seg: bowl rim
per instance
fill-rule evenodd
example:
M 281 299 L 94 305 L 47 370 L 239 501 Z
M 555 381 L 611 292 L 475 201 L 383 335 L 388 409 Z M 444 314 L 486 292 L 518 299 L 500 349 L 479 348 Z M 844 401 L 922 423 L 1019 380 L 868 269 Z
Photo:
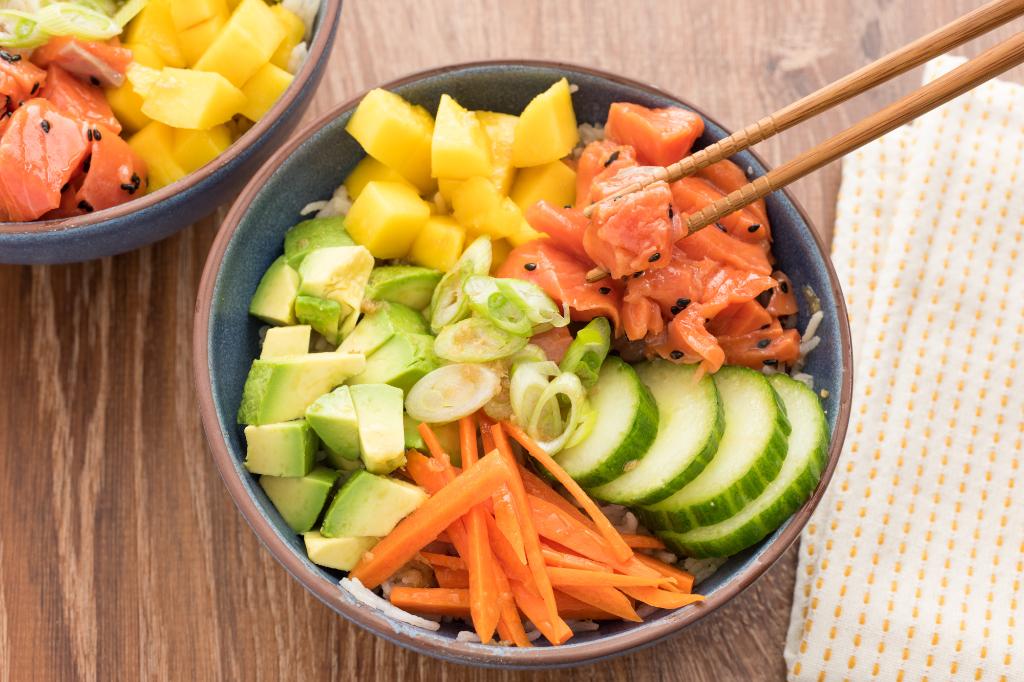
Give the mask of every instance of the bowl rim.
M 24 222 L 0 222 L 0 236 L 35 234 L 82 229 L 124 217 L 136 212 L 146 210 L 202 182 L 233 161 L 254 142 L 263 137 L 293 103 L 314 76 L 318 65 L 324 56 L 341 11 L 343 0 L 326 0 L 326 5 L 317 15 L 318 24 L 305 61 L 284 93 L 264 116 L 230 145 L 228 149 L 214 160 L 181 179 L 154 192 L 113 207 L 78 216 Z
M 790 519 L 780 535 L 765 549 L 761 556 L 695 609 L 685 610 L 679 618 L 650 621 L 636 630 L 570 647 L 536 647 L 523 650 L 505 647 L 464 646 L 454 640 L 438 643 L 393 627 L 380 611 L 342 598 L 339 587 L 310 570 L 278 535 L 244 487 L 221 431 L 212 390 L 208 345 L 213 296 L 224 254 L 243 216 L 267 180 L 295 150 L 332 121 L 357 105 L 364 95 L 364 91 L 326 112 L 293 135 L 255 174 L 231 206 L 210 249 L 197 294 L 193 335 L 194 376 L 206 441 L 231 498 L 263 545 L 298 582 L 326 605 L 350 621 L 399 646 L 440 659 L 484 667 L 527 668 L 557 668 L 591 663 L 655 644 L 707 616 L 748 588 L 792 546 L 824 495 L 839 460 L 851 411 L 853 372 L 852 345 L 847 308 L 838 279 L 827 250 L 804 209 L 786 188 L 781 190 L 794 207 L 810 233 L 836 297 L 836 313 L 839 327 L 843 376 L 836 424 L 829 447 L 828 463 L 813 494 Z M 600 70 L 563 61 L 496 59 L 447 64 L 406 75 L 374 87 L 390 89 L 452 71 L 500 67 L 539 67 L 581 73 L 680 102 L 723 130 L 729 130 L 688 102 L 653 85 Z M 748 150 L 766 170 L 771 167 L 752 150 Z

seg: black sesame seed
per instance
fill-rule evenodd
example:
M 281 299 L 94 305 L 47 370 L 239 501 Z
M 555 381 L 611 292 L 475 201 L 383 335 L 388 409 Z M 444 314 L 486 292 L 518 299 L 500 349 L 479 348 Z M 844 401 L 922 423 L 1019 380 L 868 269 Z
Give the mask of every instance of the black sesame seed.
M 62 194 L 70 187 L 70 183 L 66 183 L 62 186 L 61 191 Z
M 90 129 L 87 129 L 87 140 L 92 142 L 93 138 L 93 131 L 90 127 Z
M 50 124 L 47 119 L 43 119 L 42 121 L 41 119 L 40 125 L 44 133 L 49 133 L 51 128 Z
M 133 184 L 129 183 L 122 183 L 120 186 L 121 189 L 130 195 L 132 195 L 136 192 L 137 188 Z
M 676 315 L 680 313 L 682 309 L 678 306 L 673 306 L 669 309 L 673 315 Z
M 640 270 L 642 271 L 635 272 L 632 276 L 634 279 L 643 276 L 644 272 L 644 271 Z
M 785 294 L 789 292 L 789 287 L 787 282 L 785 281 L 780 281 L 779 284 L 779 288 L 782 293 Z
M 94 129 L 93 132 L 93 138 L 95 141 L 99 141 L 103 138 L 99 129 Z
M 40 86 L 39 82 L 35 82 L 30 92 L 31 95 L 35 95 L 38 91 Z
M 524 269 L 528 271 L 532 271 L 536 270 L 538 264 L 534 263 L 527 263 L 524 265 Z
M 672 206 L 671 203 L 668 207 L 668 217 L 671 221 L 674 217 L 674 211 Z
M 599 293 L 603 295 L 608 295 L 611 291 L 610 287 L 600 287 L 599 289 Z
M 83 165 L 83 172 L 89 172 L 91 165 L 91 157 L 90 157 L 85 160 L 85 161 Z
M 769 323 L 762 325 L 760 328 L 760 330 L 766 330 L 770 328 L 770 323 Z
M 763 364 L 767 366 L 777 366 L 778 364 L 778 360 L 776 359 L 767 359 L 763 361 Z
M 81 200 L 78 204 L 78 208 L 87 212 L 91 212 L 94 210 L 92 206 L 89 202 L 85 200 Z
M 617 150 L 612 153 L 604 163 L 604 167 L 606 168 L 616 161 L 619 158 L 620 154 L 619 150 Z
M 134 172 L 131 177 L 131 181 L 134 187 L 138 189 L 141 183 L 141 178 Z
M 91 84 L 95 86 L 99 86 L 100 82 L 98 78 L 94 76 L 90 76 L 89 79 Z
M 648 262 L 652 263 L 658 261 L 661 257 L 661 256 L 660 252 L 656 252 L 648 258 Z
M 562 207 L 565 209 L 571 209 L 572 207 L 572 205 L 570 204 L 566 204 Z
M 4 50 L 0 49 L 0 58 L 10 63 L 19 62 L 23 57 L 19 54 L 10 53 Z
M 759 341 L 758 340 L 757 347 L 761 349 L 768 347 L 771 343 L 769 339 L 763 339 Z
M 684 355 L 682 351 L 678 350 L 673 350 L 670 354 L 671 358 L 676 360 L 681 359 Z
M 760 224 L 753 224 L 747 227 L 748 231 L 748 232 L 753 233 L 759 230 L 761 226 Z
M 692 301 L 688 298 L 678 298 L 676 304 L 680 309 L 685 309 Z
M 716 222 L 714 226 L 724 233 L 727 233 L 727 229 L 721 223 L 717 222 Z

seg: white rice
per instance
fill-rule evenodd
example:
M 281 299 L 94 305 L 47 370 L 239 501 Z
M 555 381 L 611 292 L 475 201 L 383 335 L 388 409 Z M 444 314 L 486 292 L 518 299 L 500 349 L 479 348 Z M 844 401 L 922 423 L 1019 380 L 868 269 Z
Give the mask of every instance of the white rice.
M 707 558 L 703 559 L 693 558 L 685 558 L 682 563 L 683 570 L 691 573 L 694 577 L 694 586 L 698 585 L 705 580 L 711 577 L 727 560 L 727 558 Z
M 528 641 L 532 642 L 537 640 L 542 636 L 541 632 L 535 629 L 528 629 L 525 634 Z
M 328 217 L 346 215 L 351 208 L 352 202 L 346 188 L 342 183 L 335 191 L 330 200 L 323 200 L 309 203 L 300 210 L 300 215 L 305 216 L 315 212 L 315 217 Z
M 283 0 L 281 4 L 286 9 L 295 14 L 302 19 L 306 29 L 305 36 L 307 39 L 311 36 L 314 22 L 318 13 L 320 5 L 320 0 Z
M 347 577 L 341 579 L 339 583 L 342 589 L 346 591 L 358 602 L 382 612 L 387 616 L 401 622 L 428 630 L 435 631 L 440 630 L 440 623 L 419 617 L 396 607 L 367 588 L 357 579 L 351 579 Z
M 576 633 L 591 632 L 599 630 L 599 624 L 590 620 L 583 620 L 577 621 L 569 620 L 565 622 L 573 632 Z
M 320 200 L 318 201 L 310 202 L 300 210 L 300 215 L 303 216 L 316 213 L 328 206 L 329 202 L 326 200 Z
M 303 41 L 294 47 L 290 53 L 287 65 L 287 70 L 293 74 L 297 73 L 305 62 L 309 52 L 307 43 Z
M 481 643 L 481 639 L 479 637 L 475 632 L 469 631 L 459 631 L 456 636 L 455 641 L 460 642 Z

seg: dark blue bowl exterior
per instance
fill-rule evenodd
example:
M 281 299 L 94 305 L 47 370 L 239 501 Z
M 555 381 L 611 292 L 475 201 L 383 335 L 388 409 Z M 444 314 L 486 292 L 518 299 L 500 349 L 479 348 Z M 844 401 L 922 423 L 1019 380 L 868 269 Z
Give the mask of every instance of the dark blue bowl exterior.
M 264 270 L 282 251 L 283 233 L 298 220 L 299 210 L 309 202 L 328 197 L 363 155 L 359 145 L 343 130 L 351 113 L 346 112 L 312 135 L 276 169 L 248 207 L 226 249 L 215 281 L 208 340 L 209 370 L 221 434 L 234 458 L 234 471 L 278 535 L 319 579 L 336 585 L 340 574 L 313 565 L 306 557 L 301 539 L 291 532 L 242 463 L 245 451 L 242 429 L 234 422 L 243 384 L 252 359 L 257 356 L 259 322 L 246 314 L 248 303 Z M 435 74 L 394 88 L 402 96 L 433 111 L 442 93 L 448 93 L 468 108 L 518 113 L 536 94 L 564 75 L 580 88 L 573 97 L 578 120 L 595 123 L 604 121 L 610 103 L 624 100 L 651 106 L 680 105 L 677 101 L 628 84 L 614 83 L 589 73 L 531 65 L 482 65 Z M 811 355 L 805 370 L 815 376 L 817 387 L 830 391 L 824 403 L 833 432 L 836 427 L 843 375 L 840 291 L 833 288 L 820 247 L 799 210 L 787 196 L 777 191 L 766 199 L 780 267 L 800 290 L 808 285 L 820 299 L 825 316 L 820 328 L 821 344 Z M 762 560 L 762 555 L 780 531 L 732 559 L 700 588 L 708 596 L 723 588 L 741 572 Z M 580 634 L 560 649 L 578 647 L 597 638 L 607 640 L 661 620 L 679 618 L 676 614 L 664 612 L 641 625 L 622 623 L 602 625 L 599 632 Z M 452 639 L 457 629 L 447 625 L 439 635 L 395 623 L 394 630 L 422 641 L 440 637 Z M 740 153 L 734 160 L 758 176 L 766 170 L 751 153 Z M 709 120 L 700 147 L 726 136 L 726 131 Z M 479 665 L 510 666 L 497 658 L 483 662 L 449 653 L 446 657 Z M 370 627 L 379 634 L 403 646 L 418 647 L 395 638 L 395 633 Z M 517 666 L 552 665 L 526 657 L 512 663 Z M 480 654 L 481 645 L 463 644 L 464 651 Z M 802 329 L 809 315 L 804 304 L 798 320 Z
M 183 189 L 156 204 L 119 217 L 84 226 L 44 232 L 0 233 L 0 263 L 19 264 L 49 264 L 85 261 L 131 251 L 167 237 L 213 213 L 220 206 L 232 200 L 258 169 L 284 142 L 300 120 L 322 78 L 334 39 L 337 19 L 332 26 L 318 25 L 315 30 L 328 32 L 324 58 L 314 64 L 310 77 L 295 94 L 289 105 L 262 135 L 250 140 L 245 136 L 235 143 L 240 146 L 238 153 L 226 162 L 213 161 L 219 165 L 212 173 L 194 185 L 182 184 Z

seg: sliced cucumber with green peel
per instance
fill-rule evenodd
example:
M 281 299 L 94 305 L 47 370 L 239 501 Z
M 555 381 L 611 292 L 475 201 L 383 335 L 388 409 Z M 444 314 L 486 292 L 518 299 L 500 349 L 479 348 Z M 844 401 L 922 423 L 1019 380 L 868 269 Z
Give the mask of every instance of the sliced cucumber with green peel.
M 564 450 L 555 456 L 556 461 L 582 486 L 600 485 L 619 476 L 628 464 L 644 458 L 658 431 L 659 417 L 658 408 L 650 392 L 643 384 L 632 367 L 616 357 L 609 357 L 604 363 L 597 381 L 589 393 L 588 398 L 591 408 L 598 414 L 591 434 L 580 443 Z
M 711 461 L 698 476 L 668 498 L 639 510 L 644 523 L 651 529 L 685 532 L 702 525 L 711 525 L 729 518 L 759 496 L 780 471 L 785 457 L 790 426 L 782 402 L 764 374 L 751 369 L 740 367 L 724 367 L 713 377 L 724 408 L 725 427 L 718 449 Z
M 809 388 L 785 375 L 778 374 L 770 376 L 769 381 L 782 399 L 792 428 L 788 441 L 788 450 L 781 471 L 761 494 L 738 513 L 719 523 L 694 529 L 684 533 L 664 531 L 658 533 L 670 548 L 680 554 L 693 557 L 724 557 L 734 554 L 755 544 L 774 531 L 806 501 L 817 485 L 828 458 L 829 430 L 819 399 Z
M 644 457 L 634 468 L 602 486 L 589 490 L 590 494 L 601 500 L 627 505 L 650 504 L 669 497 L 701 473 L 715 454 L 724 429 L 723 413 L 718 391 L 712 378 L 707 376 L 695 381 L 696 366 L 675 364 L 664 360 L 656 360 L 636 366 L 639 378 L 650 390 L 658 407 L 659 421 L 657 436 Z

